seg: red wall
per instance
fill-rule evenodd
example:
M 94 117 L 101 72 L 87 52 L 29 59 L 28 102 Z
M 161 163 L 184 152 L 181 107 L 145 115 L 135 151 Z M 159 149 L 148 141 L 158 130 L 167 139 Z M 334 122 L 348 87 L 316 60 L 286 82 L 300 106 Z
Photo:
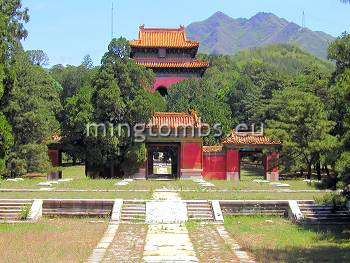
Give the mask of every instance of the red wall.
M 181 142 L 181 169 L 201 169 L 202 167 L 202 142 L 196 143 L 183 142 L 182 144 Z
M 240 172 L 240 155 L 238 150 L 234 150 L 228 149 L 226 152 L 226 172 Z
M 173 85 L 183 80 L 188 79 L 185 77 L 159 77 L 161 78 L 156 78 L 155 83 L 154 81 L 153 87 L 151 91 L 154 92 L 156 91 L 156 89 L 162 86 L 162 87 L 169 88 Z
M 203 177 L 207 179 L 218 180 L 225 180 L 226 178 L 226 155 L 224 154 L 210 153 L 204 153 L 203 156 Z

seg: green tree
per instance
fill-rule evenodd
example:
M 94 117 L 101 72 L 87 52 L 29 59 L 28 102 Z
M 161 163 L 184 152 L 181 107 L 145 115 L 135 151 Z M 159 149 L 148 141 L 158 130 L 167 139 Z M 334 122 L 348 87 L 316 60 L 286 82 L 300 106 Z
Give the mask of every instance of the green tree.
M 336 71 L 334 72 L 333 81 L 334 82 L 336 81 L 336 77 L 342 74 L 347 69 L 350 67 L 350 35 L 346 32 L 344 32 L 341 36 L 337 38 L 334 42 L 330 44 L 328 51 L 328 58 L 334 60 L 336 63 Z
M 281 90 L 290 85 L 289 76 L 287 76 L 275 67 L 271 65 L 257 61 L 245 62 L 240 70 L 240 76 L 234 84 L 228 94 L 228 102 L 231 108 L 232 116 L 236 116 L 239 122 L 249 124 L 263 122 L 269 117 L 268 112 L 266 109 L 274 91 Z
M 97 75 L 98 68 L 90 68 L 91 64 L 87 61 L 83 60 L 82 65 L 77 66 L 67 65 L 66 67 L 62 65 L 55 65 L 50 69 L 50 73 L 53 78 L 61 85 L 63 90 L 61 94 L 61 101 L 63 105 L 66 99 L 73 96 L 77 94 L 81 88 L 92 85 L 92 79 Z
M 26 52 L 28 56 L 30 61 L 34 64 L 40 66 L 47 66 L 49 63 L 49 58 L 47 54 L 44 51 L 40 50 L 28 50 Z
M 312 170 L 312 166 L 315 162 L 321 153 L 329 152 L 335 150 L 337 146 L 337 141 L 336 137 L 330 135 L 330 132 L 334 126 L 333 122 L 328 120 L 328 117 L 321 99 L 312 94 L 293 88 L 288 88 L 284 90 L 275 92 L 269 106 L 271 112 L 275 113 L 274 117 L 266 122 L 268 127 L 267 133 L 273 138 L 279 139 L 283 142 L 282 149 L 282 159 L 287 170 L 307 167 L 307 177 L 311 179 Z
M 1 0 L 0 3 L 0 176 L 7 174 L 6 163 L 9 157 L 9 152 L 10 148 L 13 144 L 12 128 L 3 112 L 4 105 L 8 99 L 8 95 L 13 87 L 15 80 L 15 75 L 12 66 L 11 66 L 13 51 L 20 46 L 20 40 L 27 36 L 27 32 L 24 28 L 24 23 L 28 22 L 29 18 L 27 9 L 22 9 L 21 2 L 18 0 L 6 0 L 8 1 Z
M 10 148 L 13 144 L 12 128 L 11 127 L 6 118 L 4 114 L 0 112 L 0 176 L 5 175 L 7 170 L 6 167 L 7 155 L 8 155 Z
M 350 125 L 350 57 L 349 53 L 350 51 L 350 35 L 345 32 L 332 43 L 329 48 L 329 58 L 333 59 L 336 63 L 336 70 L 332 77 L 330 90 L 331 94 L 333 108 L 332 117 L 337 121 L 337 125 L 334 131 L 335 134 L 341 138 L 341 145 L 336 153 L 334 154 L 337 159 L 336 165 L 337 179 L 343 184 L 342 186 L 348 198 L 350 198 L 350 191 L 349 186 L 350 182 L 350 178 L 349 174 L 350 170 L 350 153 L 350 135 L 349 131 Z
M 43 69 L 39 66 L 32 64 L 27 55 L 27 54 L 20 50 L 13 56 L 14 62 L 14 67 L 16 80 L 16 84 L 12 89 L 8 96 L 8 100 L 4 108 L 4 112 L 11 124 L 15 140 L 15 144 L 12 150 L 11 160 L 9 160 L 9 168 L 11 168 L 12 175 L 17 175 L 13 171 L 30 172 L 46 172 L 49 165 L 48 162 L 47 148 L 46 144 L 53 134 L 59 130 L 60 126 L 56 117 L 61 110 L 61 106 L 59 96 L 61 89 L 60 85 Z M 16 164 L 21 164 L 21 170 L 13 166 Z
M 167 110 L 177 112 L 187 112 L 196 111 L 202 122 L 209 124 L 213 128 L 215 124 L 222 124 L 221 128 L 223 131 L 222 137 L 214 137 L 214 131 L 210 136 L 203 138 L 206 145 L 214 145 L 220 143 L 221 139 L 228 134 L 234 123 L 231 118 L 230 110 L 226 102 L 221 99 L 220 96 L 216 95 L 216 86 L 210 85 L 213 84 L 205 80 L 193 79 L 189 79 L 176 84 L 169 90 L 169 94 L 167 98 Z
M 88 54 L 86 55 L 85 55 L 81 64 L 83 66 L 87 69 L 92 69 L 94 67 L 93 62 L 89 54 Z
M 93 89 L 89 88 L 84 88 L 75 96 L 67 100 L 65 107 L 68 114 L 68 119 L 72 121 L 71 126 L 67 126 L 65 132 L 76 136 L 76 140 L 81 142 L 82 149 L 84 149 L 87 168 L 89 176 L 110 177 L 118 176 L 119 177 L 134 173 L 145 160 L 145 144 L 135 142 L 133 136 L 129 137 L 126 131 L 123 129 L 121 134 L 118 133 L 118 124 L 129 124 L 132 128 L 135 124 L 142 123 L 148 123 L 152 116 L 154 111 L 163 110 L 165 103 L 158 93 L 152 94 L 147 90 L 152 86 L 154 76 L 153 72 L 127 58 L 126 55 L 130 49 L 128 42 L 124 37 L 119 39 L 113 39 L 109 45 L 108 50 L 102 58 L 102 64 L 96 77 L 93 82 Z M 82 131 L 86 131 L 86 126 L 89 122 L 102 123 L 106 124 L 108 128 L 107 137 L 100 133 L 96 137 L 92 136 L 86 137 L 86 133 L 82 135 Z M 111 136 L 111 128 L 114 132 L 114 136 Z M 112 122 L 115 127 L 110 127 Z

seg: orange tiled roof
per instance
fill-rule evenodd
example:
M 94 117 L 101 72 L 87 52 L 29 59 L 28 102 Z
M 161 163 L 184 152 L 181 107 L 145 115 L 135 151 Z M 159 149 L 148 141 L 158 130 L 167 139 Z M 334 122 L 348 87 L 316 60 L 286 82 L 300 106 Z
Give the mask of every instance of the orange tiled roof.
M 209 64 L 207 61 L 203 61 L 195 60 L 194 61 L 184 62 L 146 62 L 138 61 L 137 64 L 142 65 L 149 68 L 206 68 L 210 65 Z
M 52 133 L 50 140 L 53 142 L 60 142 L 62 139 L 61 135 L 57 134 L 59 133 L 54 133 L 53 135 Z
M 231 133 L 231 135 L 223 140 L 223 143 L 226 144 L 241 144 L 270 145 L 278 145 L 282 143 L 278 141 L 274 141 L 268 138 L 266 135 L 262 136 L 252 136 L 254 135 L 250 132 L 247 133 L 247 136 L 243 137 L 244 136 L 238 136 L 235 131 L 234 129 Z
M 173 128 L 181 126 L 194 125 L 194 127 L 198 127 L 198 122 L 199 124 L 198 118 L 196 113 L 194 112 L 191 114 L 184 113 L 166 112 L 156 112 L 148 125 L 148 127 L 152 124 L 153 127 L 158 128 L 162 125 L 168 125 Z
M 187 40 L 185 30 L 183 26 L 177 29 L 148 28 L 145 28 L 144 25 L 140 27 L 139 36 L 139 40 L 133 40 L 129 42 L 132 47 L 149 47 L 172 48 L 190 48 L 199 46 L 199 42 Z
M 203 152 L 206 153 L 213 153 L 222 152 L 223 150 L 223 146 L 203 146 Z

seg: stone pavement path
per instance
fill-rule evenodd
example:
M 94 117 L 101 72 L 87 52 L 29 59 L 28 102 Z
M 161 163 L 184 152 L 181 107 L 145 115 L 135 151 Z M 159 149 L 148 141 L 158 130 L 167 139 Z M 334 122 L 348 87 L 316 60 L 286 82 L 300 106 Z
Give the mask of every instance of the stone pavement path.
M 161 224 L 157 225 L 150 225 L 149 228 L 146 241 L 146 244 L 143 256 L 143 260 L 148 263 L 173 262 L 198 262 L 193 246 L 190 240 L 186 226 L 178 224 Z
M 184 223 L 153 224 L 149 225 L 143 257 L 143 261 L 148 263 L 187 262 L 198 262 L 197 258 L 186 227 Z M 159 192 L 155 191 L 153 197 L 156 201 L 152 203 L 152 209 L 148 212 L 157 211 L 157 201 L 159 204 L 159 209 L 164 208 L 172 210 L 172 209 L 176 212 L 167 211 L 167 213 L 159 213 L 159 222 L 169 222 L 173 221 L 176 222 L 187 219 L 186 203 L 182 202 L 180 197 L 177 193 L 171 192 Z M 153 215 L 146 215 L 147 218 L 153 218 Z
M 189 226 L 189 231 L 191 240 L 196 248 L 198 256 L 200 262 L 212 263 L 221 262 L 219 263 L 233 262 L 231 263 L 241 262 L 239 258 L 236 255 L 220 236 L 214 226 L 210 224 L 194 224 Z
M 120 224 L 112 222 L 93 254 L 90 258 L 88 262 L 104 262 L 108 263 L 112 262 L 131 263 L 142 262 L 146 263 L 201 262 L 206 263 L 215 262 L 254 262 L 239 246 L 236 241 L 232 238 L 222 225 L 207 224 L 195 222 L 191 222 L 186 225 L 187 218 L 187 211 L 186 204 L 176 192 L 167 192 L 162 189 L 162 191 L 154 191 L 153 200 L 146 203 L 149 205 L 148 211 L 146 206 L 146 217 L 149 221 L 148 224 Z
M 135 263 L 142 262 L 142 255 L 144 250 L 146 234 L 147 234 L 147 225 L 135 224 L 121 224 L 119 227 L 117 234 L 116 234 L 112 243 L 108 249 L 102 262 L 109 263 L 115 262 L 128 263 Z

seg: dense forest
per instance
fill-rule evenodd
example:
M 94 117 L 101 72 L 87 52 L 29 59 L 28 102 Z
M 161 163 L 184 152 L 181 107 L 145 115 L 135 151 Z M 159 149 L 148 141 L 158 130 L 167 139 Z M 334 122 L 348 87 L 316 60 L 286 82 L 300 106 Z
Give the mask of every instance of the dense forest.
M 84 160 L 91 170 L 98 170 L 113 166 L 121 176 L 134 172 L 145 157 L 145 145 L 135 142 L 125 134 L 112 137 L 86 137 L 86 124 L 90 122 L 97 123 L 111 121 L 134 125 L 140 122 L 148 122 L 155 111 L 197 111 L 202 120 L 210 124 L 221 123 L 226 134 L 239 123 L 264 123 L 268 135 L 283 142 L 281 149 L 281 165 L 283 173 L 298 173 L 309 178 L 315 173 L 326 187 L 349 189 L 350 177 L 350 103 L 350 35 L 345 33 L 336 39 L 329 47 L 328 53 L 329 61 L 323 61 L 292 45 L 276 45 L 244 50 L 232 56 L 218 56 L 198 55 L 210 61 L 210 66 L 202 79 L 191 79 L 178 83 L 170 89 L 167 97 L 163 98 L 157 93 L 147 92 L 154 79 L 154 73 L 129 59 L 130 48 L 126 39 L 113 39 L 108 46 L 99 66 L 94 66 L 89 55 L 85 55 L 80 66 L 56 65 L 45 69 L 49 59 L 43 51 L 37 50 L 24 51 L 20 41 L 28 35 L 23 25 L 29 20 L 28 10 L 22 8 L 19 0 L 1 1 L 0 38 L 0 176 L 16 176 L 36 172 L 47 172 L 50 168 L 47 153 L 47 145 L 51 142 L 53 134 L 60 134 L 63 143 L 69 146 L 68 153 L 74 159 Z M 220 144 L 220 138 L 209 137 L 204 139 L 207 145 Z

